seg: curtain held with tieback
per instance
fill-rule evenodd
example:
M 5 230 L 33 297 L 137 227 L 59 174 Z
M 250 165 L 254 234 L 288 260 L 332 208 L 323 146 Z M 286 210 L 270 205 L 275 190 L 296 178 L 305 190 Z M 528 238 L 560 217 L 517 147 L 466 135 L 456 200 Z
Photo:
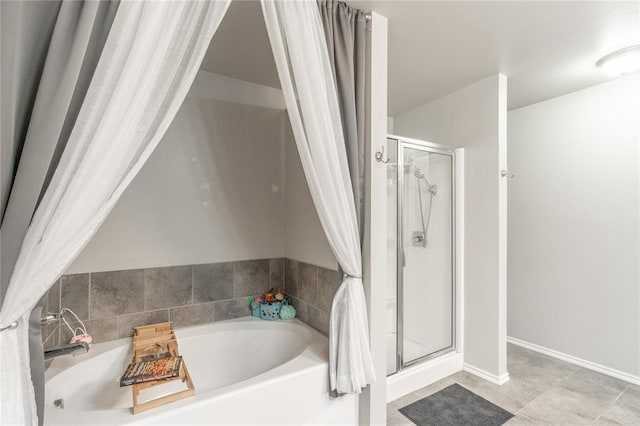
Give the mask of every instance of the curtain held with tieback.
M 310 1 L 286 1 L 262 0 L 263 12 L 295 140 L 311 195 L 328 242 L 344 274 L 343 280 L 334 297 L 331 313 L 329 362 L 331 390 L 339 393 L 360 393 L 363 388 L 376 380 L 369 346 L 368 323 L 362 277 L 362 264 L 359 228 L 336 89 L 328 54 L 326 40 L 317 3 Z
M 230 0 L 212 1 L 157 2 L 153 1 L 122 2 L 119 6 L 89 87 L 56 168 L 26 231 L 0 312 L 0 424 L 36 424 L 38 420 L 29 366 L 28 335 L 29 314 L 40 298 L 72 262 L 95 233 L 129 184 L 144 164 L 169 126 L 192 84 L 211 39 L 227 9 Z

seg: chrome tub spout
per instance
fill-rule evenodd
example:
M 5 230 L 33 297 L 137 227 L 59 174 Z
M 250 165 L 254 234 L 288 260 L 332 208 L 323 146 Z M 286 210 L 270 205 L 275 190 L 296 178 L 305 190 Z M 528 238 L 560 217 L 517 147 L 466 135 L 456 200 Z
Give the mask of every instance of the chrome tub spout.
M 60 345 L 49 349 L 44 350 L 44 359 L 46 360 L 54 358 L 60 356 L 72 354 L 70 355 L 74 356 L 86 353 L 89 351 L 89 344 L 83 341 L 79 341 L 71 344 Z

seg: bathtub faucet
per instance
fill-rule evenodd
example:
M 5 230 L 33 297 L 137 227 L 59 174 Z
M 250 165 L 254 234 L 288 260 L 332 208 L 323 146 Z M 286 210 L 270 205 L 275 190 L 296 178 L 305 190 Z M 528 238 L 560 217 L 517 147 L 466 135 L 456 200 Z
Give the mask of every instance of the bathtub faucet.
M 41 317 L 40 322 L 41 326 L 53 323 L 58 321 L 61 319 L 61 315 L 58 313 L 48 313 L 43 317 Z
M 46 360 L 51 359 L 56 357 L 70 354 L 73 356 L 86 353 L 89 351 L 89 344 L 84 341 L 78 341 L 73 343 L 56 346 L 52 348 L 44 350 L 44 359 Z

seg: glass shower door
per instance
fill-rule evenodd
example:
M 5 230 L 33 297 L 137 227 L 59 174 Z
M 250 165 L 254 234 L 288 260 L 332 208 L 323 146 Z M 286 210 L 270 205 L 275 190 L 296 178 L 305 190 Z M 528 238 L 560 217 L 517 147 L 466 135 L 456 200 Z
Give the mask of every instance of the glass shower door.
M 399 140 L 397 164 L 398 199 L 397 208 L 397 237 L 398 253 L 397 262 L 398 284 L 397 345 L 399 364 L 403 367 L 429 356 L 454 348 L 454 262 L 453 243 L 454 239 L 453 210 L 454 197 L 453 166 L 453 153 Z

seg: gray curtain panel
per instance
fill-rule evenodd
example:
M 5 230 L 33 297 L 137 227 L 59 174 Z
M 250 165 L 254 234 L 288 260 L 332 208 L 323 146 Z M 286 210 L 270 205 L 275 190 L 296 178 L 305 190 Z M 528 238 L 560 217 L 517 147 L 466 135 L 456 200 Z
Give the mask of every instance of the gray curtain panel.
M 364 211 L 365 201 L 364 197 L 365 167 L 365 112 L 366 62 L 366 40 L 367 22 L 365 13 L 342 2 L 333 0 L 318 0 L 318 5 L 323 25 L 331 65 L 335 81 L 346 148 L 347 157 L 357 215 L 360 239 L 362 244 L 364 233 Z M 336 397 L 343 396 L 332 390 L 329 396 Z
M 348 162 L 352 183 L 359 225 L 361 241 L 364 234 L 364 202 L 365 158 L 365 107 L 367 18 L 365 13 L 342 2 L 333 0 L 319 0 L 318 4 L 323 24 L 327 45 L 335 79 L 345 140 Z
M 2 129 L 1 150 L 2 154 L 1 195 L 1 227 L 0 239 L 1 249 L 0 302 L 4 296 L 27 229 L 40 200 L 46 189 L 63 151 L 96 67 L 119 2 L 67 1 L 38 1 L 30 2 L 4 1 L 0 3 L 1 35 L 1 77 L 2 98 L 0 102 Z M 30 356 L 32 380 L 34 384 L 40 425 L 43 421 L 44 399 L 44 364 L 40 325 L 44 297 L 32 312 L 30 319 Z
M 4 214 L 12 182 L 16 169 L 16 158 L 20 157 L 41 74 L 44 66 L 47 51 L 61 2 L 57 1 L 35 1 L 31 2 L 3 1 L 0 5 L 0 65 L 1 69 L 0 92 L 2 96 L 0 106 L 2 122 L 0 128 L 1 153 L 0 158 L 0 219 Z

